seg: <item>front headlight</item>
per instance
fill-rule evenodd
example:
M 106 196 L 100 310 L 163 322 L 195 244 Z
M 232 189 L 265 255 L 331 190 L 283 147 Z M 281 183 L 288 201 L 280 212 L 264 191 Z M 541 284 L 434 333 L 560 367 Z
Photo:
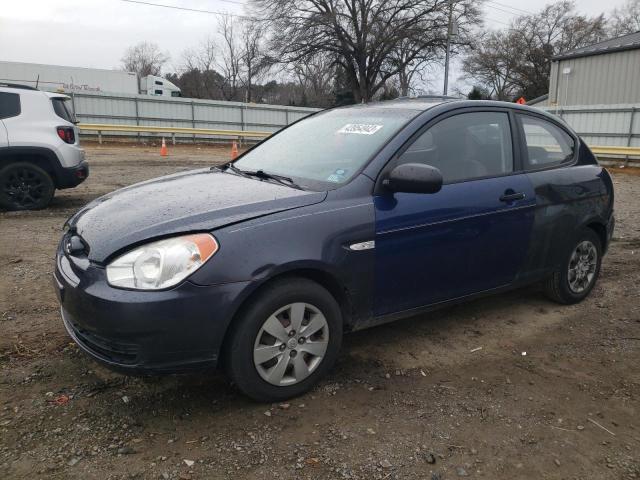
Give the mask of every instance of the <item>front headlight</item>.
M 156 290 L 170 287 L 175 285 L 190 275 L 215 254 L 219 247 L 214 237 L 209 234 L 193 234 L 153 242 L 135 249 L 113 260 L 106 269 L 108 283 L 115 287 L 145 290 Z

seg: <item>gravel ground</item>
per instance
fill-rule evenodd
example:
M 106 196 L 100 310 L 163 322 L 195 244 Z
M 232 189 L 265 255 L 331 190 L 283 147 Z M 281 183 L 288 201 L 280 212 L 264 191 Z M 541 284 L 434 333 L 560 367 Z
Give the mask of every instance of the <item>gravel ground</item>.
M 347 336 L 337 367 L 313 392 L 285 404 L 263 405 L 249 402 L 216 374 L 150 378 L 132 378 L 109 372 L 79 352 L 63 331 L 51 282 L 55 248 L 65 219 L 88 201 L 115 188 L 160 175 L 222 161 L 229 155 L 226 149 L 187 146 L 170 148 L 170 158 L 160 158 L 156 147 L 87 146 L 92 171 L 88 182 L 75 189 L 58 193 L 50 209 L 38 212 L 0 213 L 0 474 L 1 478 L 106 479 L 134 478 L 165 479 L 282 478 L 364 479 L 547 478 L 640 479 L 640 176 L 629 169 L 614 171 L 618 228 L 596 289 L 583 304 L 562 307 L 546 300 L 536 288 L 521 290 L 424 315 Z

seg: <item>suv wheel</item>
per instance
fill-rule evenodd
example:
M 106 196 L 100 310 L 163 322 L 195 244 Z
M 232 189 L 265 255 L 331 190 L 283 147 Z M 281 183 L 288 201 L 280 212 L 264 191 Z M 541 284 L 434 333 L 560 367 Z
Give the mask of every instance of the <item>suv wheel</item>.
M 341 344 L 342 334 L 342 317 L 340 307 L 328 291 L 314 282 L 298 278 L 278 281 L 266 287 L 242 311 L 226 344 L 226 368 L 229 376 L 242 392 L 257 401 L 274 402 L 300 395 L 314 386 L 334 364 Z
M 552 300 L 565 304 L 573 304 L 581 301 L 588 296 L 595 284 L 600 272 L 602 253 L 601 241 L 598 236 L 593 230 L 586 228 L 579 232 L 566 255 L 562 265 L 547 281 L 545 286 L 547 294 Z
M 32 210 L 45 208 L 50 202 L 54 194 L 55 188 L 52 178 L 48 173 L 39 167 L 27 162 L 19 162 L 8 165 L 0 170 L 0 207 L 10 210 Z

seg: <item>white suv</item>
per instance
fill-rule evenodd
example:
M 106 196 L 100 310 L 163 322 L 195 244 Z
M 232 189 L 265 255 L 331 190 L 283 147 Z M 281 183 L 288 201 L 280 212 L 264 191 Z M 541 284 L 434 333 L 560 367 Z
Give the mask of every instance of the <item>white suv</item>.
M 75 125 L 73 113 L 68 104 L 70 98 L 65 95 L 40 91 L 31 87 L 4 83 L 0 83 L 0 208 L 11 210 L 41 209 L 47 206 L 53 197 L 55 189 L 71 188 L 84 181 L 88 175 L 88 166 L 84 151 L 80 148 L 78 130 Z

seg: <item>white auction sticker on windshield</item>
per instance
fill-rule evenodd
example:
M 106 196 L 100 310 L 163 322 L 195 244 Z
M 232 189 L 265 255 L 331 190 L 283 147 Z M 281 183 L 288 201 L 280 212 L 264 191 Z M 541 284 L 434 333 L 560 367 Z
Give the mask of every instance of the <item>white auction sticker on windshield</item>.
M 383 127 L 383 125 L 369 124 L 347 124 L 340 129 L 337 133 L 346 134 L 352 134 L 373 135 Z

